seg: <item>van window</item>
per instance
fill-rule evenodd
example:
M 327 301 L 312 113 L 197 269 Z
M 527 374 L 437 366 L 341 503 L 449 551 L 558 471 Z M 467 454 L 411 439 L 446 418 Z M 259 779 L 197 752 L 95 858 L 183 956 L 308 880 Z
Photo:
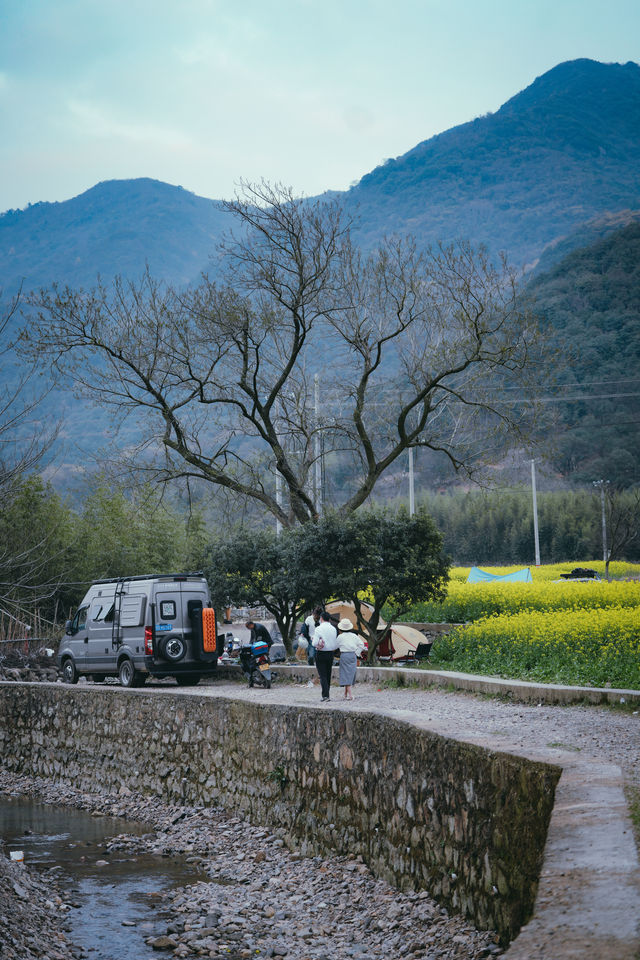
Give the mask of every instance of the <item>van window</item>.
M 165 600 L 160 602 L 160 616 L 162 620 L 172 620 L 176 618 L 176 605 L 174 600 Z
M 85 606 L 80 608 L 76 613 L 71 624 L 70 635 L 74 635 L 86 627 L 87 616 L 89 608 Z
M 125 595 L 121 598 L 120 605 L 120 626 L 125 627 L 140 626 L 143 622 L 146 599 L 145 595 Z
M 90 622 L 111 622 L 113 619 L 114 605 L 111 597 L 106 597 L 95 600 L 91 607 Z

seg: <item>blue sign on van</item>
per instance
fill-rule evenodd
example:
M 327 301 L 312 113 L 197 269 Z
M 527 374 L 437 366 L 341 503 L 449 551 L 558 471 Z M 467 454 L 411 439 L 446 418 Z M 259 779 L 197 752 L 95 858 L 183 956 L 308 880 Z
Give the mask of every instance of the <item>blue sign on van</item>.
M 156 631 L 168 631 L 172 630 L 172 625 L 170 624 L 159 624 L 157 625 L 156 626 Z

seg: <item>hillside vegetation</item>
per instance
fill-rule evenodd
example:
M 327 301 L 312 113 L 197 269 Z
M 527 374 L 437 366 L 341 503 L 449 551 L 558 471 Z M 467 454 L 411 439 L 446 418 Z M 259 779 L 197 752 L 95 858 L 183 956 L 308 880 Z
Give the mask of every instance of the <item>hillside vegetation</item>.
M 640 223 L 634 222 L 587 248 L 573 251 L 552 269 L 532 281 L 529 288 L 546 325 L 555 335 L 562 358 L 558 371 L 559 386 L 556 394 L 560 402 L 553 405 L 558 417 L 558 431 L 552 460 L 559 472 L 579 482 L 608 478 L 620 484 L 637 483 L 640 478 L 640 445 L 637 440 L 640 421 Z
M 137 280 L 148 265 L 152 274 L 174 284 L 188 284 L 210 267 L 209 259 L 222 233 L 225 216 L 216 203 L 185 190 L 159 181 L 142 178 L 134 180 L 102 182 L 73 199 L 58 203 L 36 203 L 23 210 L 11 210 L 0 216 L 0 288 L 11 292 L 22 279 L 27 290 L 48 286 L 54 282 L 84 287 L 93 286 L 99 274 L 108 283 L 117 274 Z
M 546 246 L 602 212 L 640 207 L 640 67 L 636 64 L 604 64 L 585 59 L 559 64 L 504 104 L 495 114 L 484 116 L 425 141 L 401 157 L 388 161 L 367 175 L 347 194 L 347 203 L 357 205 L 362 221 L 361 236 L 371 243 L 382 233 L 409 230 L 425 241 L 449 240 L 462 235 L 493 250 L 505 250 L 514 264 L 534 263 Z

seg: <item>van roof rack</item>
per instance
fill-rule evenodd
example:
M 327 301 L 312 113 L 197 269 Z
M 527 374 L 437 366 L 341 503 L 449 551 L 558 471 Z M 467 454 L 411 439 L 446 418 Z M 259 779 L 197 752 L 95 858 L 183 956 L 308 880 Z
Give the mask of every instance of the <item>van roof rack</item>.
M 90 581 L 94 584 L 123 583 L 128 582 L 162 579 L 181 581 L 188 578 L 204 577 L 203 572 L 184 572 L 182 573 L 166 573 L 120 577 L 113 577 Z

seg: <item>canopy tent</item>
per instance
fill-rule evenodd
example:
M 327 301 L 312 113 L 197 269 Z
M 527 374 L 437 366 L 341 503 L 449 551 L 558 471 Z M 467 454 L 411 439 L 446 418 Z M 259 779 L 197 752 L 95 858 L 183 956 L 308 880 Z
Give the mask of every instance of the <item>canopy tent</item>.
M 490 573 L 475 566 L 471 568 L 466 583 L 476 583 L 500 581 L 501 582 L 523 582 L 532 583 L 532 578 L 531 571 L 529 567 L 504 575 L 498 575 Z
M 403 624 L 394 624 L 386 634 L 377 650 L 377 654 L 380 659 L 386 659 L 393 661 L 415 658 L 416 651 L 419 644 L 425 644 L 425 636 L 419 630 Z M 347 618 L 352 622 L 357 631 L 357 626 L 354 603 L 345 601 L 334 601 L 326 605 L 326 609 L 331 615 L 340 619 Z M 363 618 L 368 621 L 374 609 L 368 604 L 362 602 L 361 607 Z M 383 632 L 388 624 L 381 618 L 378 623 L 379 630 Z
M 377 654 L 381 660 L 386 659 L 393 661 L 412 659 L 416 657 L 418 645 L 427 643 L 424 634 L 412 627 L 402 624 L 393 624 L 378 647 Z
M 357 630 L 357 622 L 354 603 L 345 601 L 333 601 L 326 604 L 325 609 L 335 618 L 341 619 L 346 618 L 350 620 Z M 364 602 L 360 603 L 361 613 L 365 621 L 368 622 L 373 611 L 373 606 Z M 381 617 L 378 623 L 380 629 L 386 628 L 386 623 Z

